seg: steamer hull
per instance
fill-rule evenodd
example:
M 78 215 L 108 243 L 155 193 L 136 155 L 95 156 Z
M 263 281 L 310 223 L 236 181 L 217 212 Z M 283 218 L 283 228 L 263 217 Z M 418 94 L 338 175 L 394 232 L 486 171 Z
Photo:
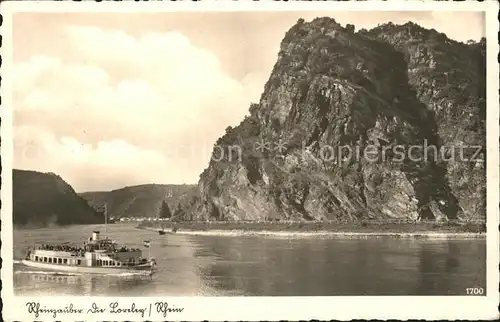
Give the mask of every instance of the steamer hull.
M 93 274 L 99 274 L 106 275 L 131 273 L 135 273 L 154 274 L 154 265 L 149 264 L 141 265 L 136 267 L 130 268 L 118 268 L 96 267 L 75 266 L 59 265 L 44 263 L 36 262 L 29 260 L 22 260 L 21 263 L 26 266 L 36 268 L 53 271 L 57 271 L 70 273 Z

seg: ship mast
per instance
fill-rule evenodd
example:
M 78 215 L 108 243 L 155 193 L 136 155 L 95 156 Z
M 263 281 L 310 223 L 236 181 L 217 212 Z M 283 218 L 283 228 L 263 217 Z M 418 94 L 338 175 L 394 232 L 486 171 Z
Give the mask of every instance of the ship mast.
M 104 204 L 104 208 L 105 224 L 105 232 L 107 232 L 107 228 L 106 230 L 107 226 L 107 203 Z

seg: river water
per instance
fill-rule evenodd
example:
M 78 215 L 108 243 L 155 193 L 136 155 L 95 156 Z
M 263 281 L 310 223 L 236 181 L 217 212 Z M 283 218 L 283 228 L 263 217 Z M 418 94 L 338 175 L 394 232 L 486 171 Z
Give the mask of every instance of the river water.
M 236 295 L 259 296 L 321 296 L 346 295 L 466 295 L 465 289 L 472 287 L 486 287 L 486 240 L 441 239 L 378 237 L 356 238 L 342 238 L 312 237 L 297 239 L 254 236 L 197 236 L 177 234 L 160 236 L 152 231 L 140 230 L 129 224 L 114 224 L 106 226 L 75 226 L 14 231 L 14 290 L 17 295 L 166 296 L 221 296 Z M 27 247 L 37 243 L 48 243 L 69 242 L 79 244 L 87 239 L 95 229 L 124 245 L 143 249 L 144 254 L 157 258 L 158 271 L 153 278 L 123 275 L 94 276 L 74 274 L 56 274 L 22 266 L 17 261 L 23 258 Z M 151 247 L 147 249 L 143 247 L 143 240 L 151 240 Z

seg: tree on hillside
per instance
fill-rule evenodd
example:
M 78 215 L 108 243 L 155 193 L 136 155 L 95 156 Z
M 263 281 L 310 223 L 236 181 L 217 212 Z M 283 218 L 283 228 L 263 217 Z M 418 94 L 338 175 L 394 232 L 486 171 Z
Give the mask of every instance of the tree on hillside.
M 171 218 L 172 216 L 170 209 L 168 205 L 165 200 L 163 200 L 160 209 L 159 214 L 159 218 Z
M 185 212 L 181 204 L 182 203 L 178 203 L 176 208 L 174 212 L 174 216 L 177 220 L 181 219 L 180 220 L 184 219 Z

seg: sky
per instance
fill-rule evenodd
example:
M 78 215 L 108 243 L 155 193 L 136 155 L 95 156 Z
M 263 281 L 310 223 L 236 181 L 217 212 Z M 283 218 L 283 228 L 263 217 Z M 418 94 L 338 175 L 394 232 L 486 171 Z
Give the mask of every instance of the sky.
M 285 33 L 300 18 L 310 21 L 316 17 L 331 16 L 340 23 L 368 29 L 390 21 L 398 25 L 409 21 L 446 33 L 448 37 L 461 41 L 478 40 L 485 35 L 483 14 L 471 12 L 301 12 L 175 13 L 15 13 L 13 21 L 14 90 L 13 94 L 14 168 L 57 173 L 77 191 L 104 191 L 145 183 L 172 184 L 197 183 L 200 174 L 207 166 L 213 146 L 228 126 L 235 126 L 247 115 L 250 103 L 258 101 L 277 57 L 280 43 Z

